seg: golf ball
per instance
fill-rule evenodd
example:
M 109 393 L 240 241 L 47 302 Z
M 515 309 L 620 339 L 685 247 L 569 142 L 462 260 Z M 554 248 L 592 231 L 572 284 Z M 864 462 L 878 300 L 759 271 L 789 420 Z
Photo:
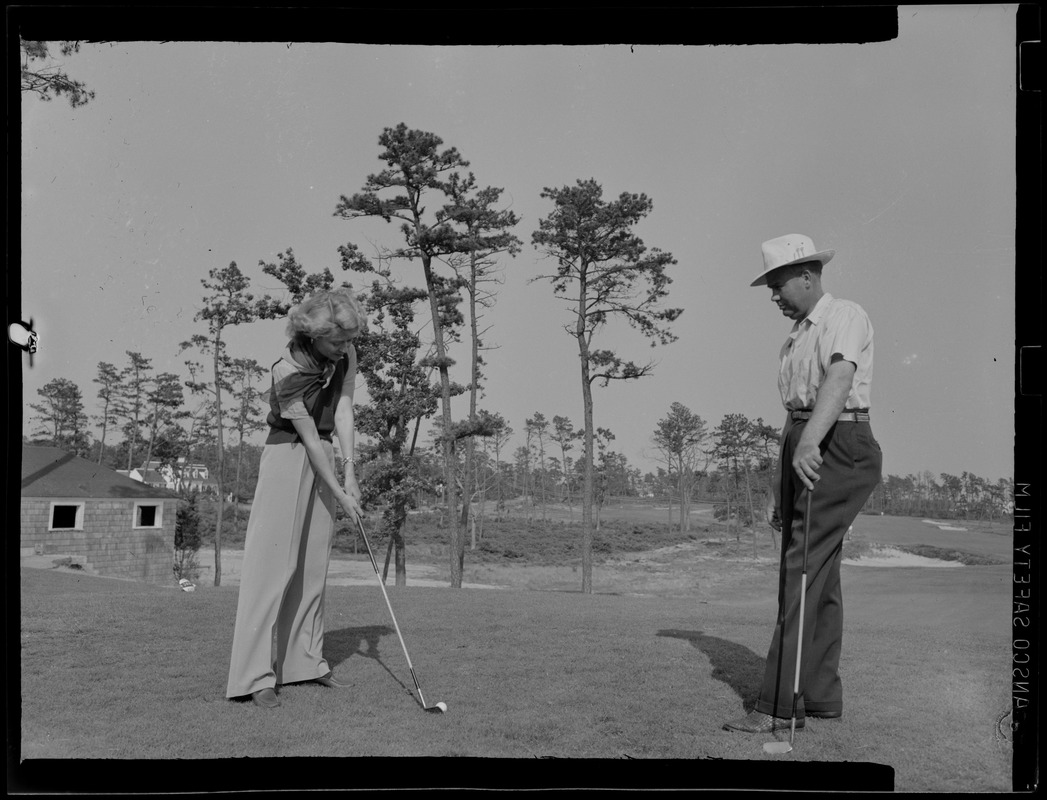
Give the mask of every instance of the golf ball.
M 437 702 L 436 707 L 440 709 L 441 712 L 446 712 L 447 710 L 447 705 L 443 702 Z

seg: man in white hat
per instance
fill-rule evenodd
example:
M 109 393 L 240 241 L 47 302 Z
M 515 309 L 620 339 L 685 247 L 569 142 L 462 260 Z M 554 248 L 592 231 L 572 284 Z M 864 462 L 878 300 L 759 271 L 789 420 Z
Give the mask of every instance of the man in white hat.
M 783 532 L 779 590 L 779 615 L 769 650 L 762 686 L 754 710 L 746 716 L 723 724 L 725 729 L 755 734 L 791 729 L 798 632 L 807 492 L 812 492 L 799 690 L 796 702 L 796 730 L 803 728 L 805 717 L 836 718 L 842 715 L 842 684 L 838 673 L 843 627 L 840 569 L 844 536 L 880 479 L 882 454 L 870 428 L 870 390 L 873 361 L 873 329 L 868 317 L 858 304 L 833 297 L 822 289 L 821 274 L 835 250 L 818 251 L 809 236 L 790 234 L 762 243 L 764 269 L 750 285 L 769 287 L 772 301 L 795 323 L 780 352 L 779 389 L 787 414 L 781 440 L 779 465 L 767 511 L 771 526 Z

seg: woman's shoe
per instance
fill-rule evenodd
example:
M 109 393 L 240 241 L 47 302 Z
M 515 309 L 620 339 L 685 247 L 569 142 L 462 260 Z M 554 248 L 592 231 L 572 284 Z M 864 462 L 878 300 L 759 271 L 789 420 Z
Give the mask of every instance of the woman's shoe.
M 333 671 L 329 671 L 327 674 L 318 678 L 314 679 L 314 682 L 329 688 L 349 688 L 350 684 L 344 683 L 339 681 L 334 678 Z
M 251 696 L 254 703 L 262 707 L 269 708 L 279 707 L 281 704 L 273 688 L 265 688 L 255 692 Z

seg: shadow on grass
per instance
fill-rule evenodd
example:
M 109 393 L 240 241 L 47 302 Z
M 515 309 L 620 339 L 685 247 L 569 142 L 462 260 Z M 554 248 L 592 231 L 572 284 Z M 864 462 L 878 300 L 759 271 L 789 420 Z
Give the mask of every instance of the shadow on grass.
M 385 625 L 368 626 L 348 628 L 325 632 L 324 641 L 324 657 L 332 668 L 355 655 L 374 660 L 407 691 L 412 691 L 388 666 L 382 659 L 379 650 L 379 643 L 382 637 L 395 633 L 395 628 Z
M 680 639 L 688 642 L 706 656 L 712 666 L 711 677 L 726 684 L 742 699 L 745 712 L 750 712 L 755 708 L 765 671 L 766 659 L 743 646 L 722 638 L 707 635 L 700 631 L 692 631 L 675 629 L 659 630 L 657 636 Z

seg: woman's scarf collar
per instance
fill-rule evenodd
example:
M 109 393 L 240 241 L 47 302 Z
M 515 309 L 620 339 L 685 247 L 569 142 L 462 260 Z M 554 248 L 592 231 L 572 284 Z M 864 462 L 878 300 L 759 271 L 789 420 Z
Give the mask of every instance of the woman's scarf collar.
M 328 385 L 333 377 L 338 362 L 321 358 L 312 347 L 294 338 L 288 344 L 289 353 L 282 358 L 295 366 L 295 371 L 273 385 L 282 406 L 297 395 L 308 396 Z
M 288 342 L 289 359 L 301 372 L 304 376 L 308 376 L 311 380 L 318 380 L 322 377 L 326 386 L 334 372 L 337 362 L 324 358 L 309 344 L 297 338 Z

